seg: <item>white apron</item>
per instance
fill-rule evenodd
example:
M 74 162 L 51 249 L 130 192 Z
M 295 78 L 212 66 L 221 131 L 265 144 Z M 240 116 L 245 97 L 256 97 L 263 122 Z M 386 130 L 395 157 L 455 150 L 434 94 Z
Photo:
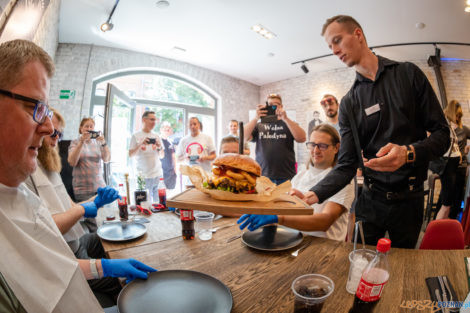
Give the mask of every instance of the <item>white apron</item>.
M 44 204 L 52 215 L 66 212 L 71 206 L 71 199 L 66 190 L 59 173 L 45 170 L 39 162 L 36 170 L 25 182 L 29 189 L 35 193 L 35 189 L 32 183 L 31 178 L 33 179 L 40 197 Z M 67 232 L 63 236 L 64 238 L 74 253 L 79 249 L 79 238 L 85 234 L 84 230 L 78 222 Z
M 41 203 L 38 197 L 23 184 L 17 188 L 13 188 L 0 184 L 0 247 L 2 254 L 0 258 L 0 271 L 22 305 L 29 312 L 41 313 L 82 312 L 103 312 L 82 274 L 77 261 L 67 244 L 64 240 L 47 209 Z

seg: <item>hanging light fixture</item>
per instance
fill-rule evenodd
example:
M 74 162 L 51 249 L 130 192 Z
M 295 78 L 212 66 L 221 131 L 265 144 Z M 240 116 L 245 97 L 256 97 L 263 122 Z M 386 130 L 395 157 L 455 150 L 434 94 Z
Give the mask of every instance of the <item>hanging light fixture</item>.
M 114 25 L 115 24 L 111 23 L 111 19 L 119 2 L 119 0 L 116 0 L 116 1 L 108 18 L 107 21 L 100 26 L 101 31 L 105 32 L 108 31 L 112 30 Z
M 301 67 L 302 71 L 306 74 L 310 71 L 309 70 L 306 65 L 305 63 L 302 63 Z

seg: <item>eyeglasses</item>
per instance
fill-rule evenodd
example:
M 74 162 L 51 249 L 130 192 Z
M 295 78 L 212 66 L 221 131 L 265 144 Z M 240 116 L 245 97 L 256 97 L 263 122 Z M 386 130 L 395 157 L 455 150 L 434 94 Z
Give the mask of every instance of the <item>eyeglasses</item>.
M 306 145 L 309 150 L 314 150 L 316 146 L 317 147 L 322 151 L 323 151 L 327 150 L 329 146 L 333 146 L 331 144 L 319 143 L 318 144 L 314 142 L 307 142 Z
M 63 136 L 63 135 L 64 134 L 56 129 L 54 129 L 54 132 L 49 136 L 52 138 L 54 138 L 58 136 L 59 141 L 61 141 Z
M 13 99 L 19 100 L 35 104 L 33 116 L 34 121 L 41 125 L 42 124 L 46 121 L 46 118 L 52 119 L 53 113 L 49 108 L 48 104 L 42 101 L 27 97 L 4 90 L 0 89 L 0 94 L 7 96 Z
M 336 102 L 334 98 L 330 97 L 328 98 L 326 98 L 320 101 L 320 104 L 323 106 L 334 104 Z

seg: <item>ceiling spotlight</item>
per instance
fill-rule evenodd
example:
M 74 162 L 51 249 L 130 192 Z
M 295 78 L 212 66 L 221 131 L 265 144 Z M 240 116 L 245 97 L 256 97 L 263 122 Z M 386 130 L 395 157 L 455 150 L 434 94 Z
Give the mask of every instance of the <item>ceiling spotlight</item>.
M 108 18 L 106 22 L 101 25 L 100 29 L 104 32 L 112 30 L 114 25 L 111 23 L 111 19 L 119 2 L 119 0 L 116 0 L 116 1 Z
M 305 64 L 306 63 L 302 63 L 301 67 L 302 71 L 306 74 L 310 71 L 309 70 Z
M 251 27 L 251 29 L 262 36 L 267 39 L 272 39 L 272 38 L 276 37 L 276 35 L 260 24 L 256 24 Z
M 102 32 L 103 31 L 104 32 L 112 30 L 114 25 L 110 22 L 106 22 L 102 24 L 100 28 Z
M 165 0 L 160 0 L 162 1 L 157 1 L 156 4 L 157 7 L 161 9 L 163 9 L 168 8 L 170 4 L 169 2 Z
M 470 13 L 470 5 L 465 8 L 465 12 Z

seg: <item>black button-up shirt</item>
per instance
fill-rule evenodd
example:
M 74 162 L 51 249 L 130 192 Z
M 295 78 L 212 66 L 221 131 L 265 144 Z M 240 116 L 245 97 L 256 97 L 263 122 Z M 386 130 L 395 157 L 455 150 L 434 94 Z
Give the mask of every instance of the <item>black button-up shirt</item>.
M 338 192 L 351 181 L 360 165 L 346 108 L 348 105 L 356 121 L 361 148 L 366 159 L 376 158 L 376 154 L 380 148 L 390 142 L 400 145 L 414 145 L 416 158 L 414 164 L 406 164 L 394 172 L 380 172 L 365 168 L 364 176 L 367 181 L 371 181 L 382 190 L 391 191 L 404 191 L 408 186 L 409 177 L 416 177 L 414 186 L 419 186 L 427 178 L 427 169 L 429 161 L 442 155 L 448 148 L 450 141 L 449 128 L 438 100 L 429 82 L 422 71 L 414 64 L 407 62 L 401 63 L 378 56 L 378 69 L 374 82 L 356 72 L 356 79 L 351 89 L 342 99 L 339 110 L 339 119 L 341 138 L 338 162 L 332 171 L 321 181 L 311 189 L 317 196 L 321 202 Z M 377 107 L 381 109 L 371 114 L 371 107 Z M 428 138 L 426 132 L 431 133 Z

